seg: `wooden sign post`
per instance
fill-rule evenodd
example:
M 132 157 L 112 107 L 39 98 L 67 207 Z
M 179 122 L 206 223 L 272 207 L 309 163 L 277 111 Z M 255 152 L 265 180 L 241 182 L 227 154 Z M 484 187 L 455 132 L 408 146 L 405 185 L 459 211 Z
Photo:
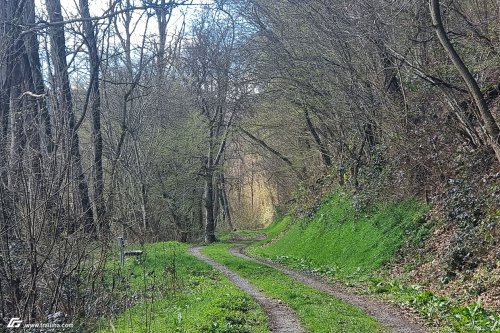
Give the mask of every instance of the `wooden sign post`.
M 124 241 L 123 237 L 118 237 L 119 256 L 120 264 L 123 265 L 124 263 L 125 256 L 124 249 L 125 248 Z

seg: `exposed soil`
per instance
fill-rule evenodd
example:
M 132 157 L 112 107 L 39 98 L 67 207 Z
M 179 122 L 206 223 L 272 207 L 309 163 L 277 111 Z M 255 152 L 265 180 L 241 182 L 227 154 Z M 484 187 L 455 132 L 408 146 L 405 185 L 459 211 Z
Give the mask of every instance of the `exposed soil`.
M 207 263 L 225 275 L 230 281 L 253 297 L 263 308 L 269 318 L 270 329 L 272 332 L 285 333 L 300 333 L 305 332 L 303 328 L 300 325 L 294 312 L 281 301 L 267 297 L 256 288 L 248 281 L 226 267 L 200 253 L 201 247 L 194 247 L 188 250 L 193 255 L 199 259 Z
M 290 276 L 300 282 L 327 293 L 346 302 L 356 306 L 362 309 L 368 314 L 374 317 L 381 323 L 389 328 L 395 333 L 423 333 L 427 331 L 426 327 L 416 319 L 405 313 L 399 307 L 376 300 L 364 295 L 359 295 L 352 292 L 348 291 L 346 287 L 340 284 L 334 284 L 306 274 L 293 270 L 287 268 L 283 266 L 267 260 L 250 257 L 243 253 L 244 247 L 238 246 L 230 249 L 233 254 L 244 259 L 251 260 L 261 263 L 276 269 Z

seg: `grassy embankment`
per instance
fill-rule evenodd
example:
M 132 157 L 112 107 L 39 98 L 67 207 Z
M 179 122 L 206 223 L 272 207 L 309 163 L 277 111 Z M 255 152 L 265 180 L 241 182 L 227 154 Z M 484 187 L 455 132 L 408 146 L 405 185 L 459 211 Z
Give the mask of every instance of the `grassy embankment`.
M 442 332 L 500 332 L 500 316 L 483 308 L 479 304 L 459 305 L 445 298 L 423 290 L 418 286 L 409 286 L 400 281 L 380 276 L 382 266 L 395 258 L 396 251 L 402 247 L 417 243 L 431 231 L 433 223 L 423 223 L 426 207 L 413 200 L 396 203 L 374 205 L 360 212 L 355 209 L 352 201 L 345 195 L 335 195 L 326 200 L 311 218 L 294 221 L 289 215 L 271 224 L 265 231 L 267 235 L 266 239 L 255 243 L 248 249 L 251 254 L 264 257 L 296 269 L 340 280 L 346 283 L 361 283 L 372 292 L 380 294 L 414 308 L 427 320 L 443 327 Z
M 356 211 L 351 202 L 346 196 L 335 195 L 323 203 L 311 218 L 298 221 L 294 221 L 288 216 L 274 223 L 266 230 L 267 238 L 253 245 L 249 251 L 300 269 L 317 268 L 323 272 L 336 277 L 362 280 L 368 278 L 372 272 L 391 260 L 396 252 L 404 242 L 412 242 L 422 237 L 429 230 L 421 226 L 426 208 L 415 201 L 383 204 L 373 206 L 360 212 Z M 280 239 L 265 247 L 259 247 L 287 228 L 290 228 Z
M 123 268 L 113 262 L 109 266 L 110 276 L 114 274 L 126 280 L 124 289 L 129 297 L 136 299 L 135 304 L 114 318 L 105 320 L 97 330 L 101 332 L 223 332 L 268 332 L 267 318 L 258 304 L 224 277 L 209 266 L 187 253 L 189 245 L 172 242 L 148 244 L 144 247 L 144 255 L 138 259 L 128 258 Z
M 274 269 L 264 265 L 232 255 L 228 249 L 235 244 L 219 243 L 205 247 L 202 252 L 223 264 L 247 279 L 266 295 L 282 301 L 295 311 L 299 320 L 309 332 L 329 332 L 358 333 L 365 332 L 369 333 L 384 332 L 384 328 L 372 318 L 356 307 L 339 300 L 325 293 L 309 287 Z

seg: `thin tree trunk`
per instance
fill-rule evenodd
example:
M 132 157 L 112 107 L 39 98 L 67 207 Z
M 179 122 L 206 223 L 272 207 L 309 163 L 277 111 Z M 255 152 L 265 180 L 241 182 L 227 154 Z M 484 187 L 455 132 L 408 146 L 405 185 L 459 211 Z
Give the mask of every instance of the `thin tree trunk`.
M 473 98 L 478 109 L 482 120 L 485 126 L 486 132 L 488 136 L 490 146 L 494 151 L 497 159 L 500 163 L 500 129 L 489 109 L 477 82 L 474 78 L 469 70 L 451 43 L 445 30 L 442 20 L 439 0 L 429 0 L 429 5 L 433 24 L 440 42 L 451 60 L 460 74 Z
M 157 62 L 158 70 L 158 78 L 160 81 L 163 80 L 163 76 L 165 71 L 165 52 L 166 48 L 167 26 L 170 16 L 167 9 L 165 0 L 160 0 L 160 3 L 157 9 L 155 9 L 155 13 L 157 18 L 158 30 L 158 37 L 159 41 L 158 50 Z
M 103 146 L 103 142 L 101 130 L 101 103 L 99 81 L 99 77 L 100 61 L 97 47 L 97 43 L 93 24 L 90 18 L 88 0 L 79 0 L 82 19 L 88 19 L 83 22 L 86 46 L 88 47 L 91 73 L 89 92 L 91 109 L 92 125 L 93 173 L 93 195 L 96 219 L 100 226 L 101 231 L 106 235 L 109 231 L 109 224 L 103 220 L 105 216 L 105 208 L 103 192 L 104 192 L 103 167 L 102 154 Z
M 215 230 L 214 205 L 214 200 L 213 177 L 213 172 L 208 171 L 205 176 L 205 188 L 204 197 L 205 219 L 205 241 L 208 243 L 212 243 L 216 241 Z
M 224 173 L 221 172 L 219 177 L 220 191 L 220 195 L 219 193 L 221 204 L 221 206 L 225 222 L 230 228 L 231 229 L 233 229 L 233 227 L 230 210 L 229 201 L 228 195 L 227 195 L 225 178 Z
M 204 191 L 203 200 L 205 224 L 205 241 L 208 243 L 212 243 L 216 241 L 215 232 L 216 225 L 214 213 L 214 203 L 215 199 L 214 190 L 214 170 L 216 163 L 214 160 L 213 153 L 214 139 L 216 131 L 214 127 L 214 122 L 209 119 L 209 125 L 208 150 L 203 167 L 204 185 Z
M 140 185 L 141 191 L 140 189 L 141 195 L 141 213 L 142 217 L 143 232 L 146 233 L 150 227 L 148 220 L 148 213 L 147 215 L 148 207 L 148 195 L 147 186 L 143 170 L 141 164 L 140 166 L 141 157 L 139 153 L 138 141 L 133 137 L 133 144 L 134 148 L 135 158 L 139 166 L 138 169 L 138 173 Z
M 213 178 L 214 178 L 213 183 L 213 213 L 215 224 L 215 229 L 217 229 L 218 225 L 221 225 L 224 219 L 221 205 L 220 200 L 220 192 L 217 173 L 214 173 Z
M 313 137 L 314 140 L 318 146 L 321 156 L 323 163 L 327 168 L 331 166 L 332 164 L 331 158 L 327 149 L 318 134 L 312 122 L 308 111 L 307 108 L 304 108 L 304 112 L 307 126 L 309 131 Z
M 208 145 L 208 151 L 205 162 L 204 169 L 204 197 L 203 195 L 204 203 L 205 227 L 205 241 L 208 243 L 212 243 L 216 241 L 215 232 L 215 226 L 216 228 L 214 213 L 214 160 L 212 150 L 213 152 L 214 129 L 211 123 L 210 125 Z

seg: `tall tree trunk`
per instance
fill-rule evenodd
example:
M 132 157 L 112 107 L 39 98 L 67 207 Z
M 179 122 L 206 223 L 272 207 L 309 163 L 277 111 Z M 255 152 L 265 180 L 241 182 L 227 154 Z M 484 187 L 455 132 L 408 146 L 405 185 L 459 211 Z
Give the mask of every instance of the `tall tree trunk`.
M 39 117 L 44 128 L 44 139 L 47 152 L 52 153 L 54 147 L 51 118 L 46 104 L 44 79 L 41 68 L 41 63 L 39 53 L 39 43 L 36 35 L 34 32 L 26 33 L 25 40 L 25 45 L 31 69 L 31 73 L 34 87 L 33 86 L 33 91 L 37 99 L 38 108 L 40 113 Z M 27 0 L 26 2 L 25 19 L 28 24 L 35 24 L 35 5 L 34 0 Z
M 215 232 L 215 226 L 216 228 L 214 213 L 214 167 L 213 150 L 214 130 L 211 123 L 209 134 L 208 151 L 205 162 L 204 167 L 204 194 L 203 199 L 204 203 L 205 227 L 205 241 L 208 243 L 212 243 L 216 241 Z
M 28 144 L 31 156 L 31 176 L 34 176 L 34 187 L 38 187 L 38 191 L 32 190 L 33 194 L 39 192 L 44 201 L 42 204 L 45 205 L 45 212 L 50 211 L 51 216 L 55 215 L 58 203 L 61 198 L 56 189 L 49 185 L 49 179 L 44 176 L 44 167 L 45 163 L 48 159 L 46 154 L 52 154 L 54 150 L 54 142 L 51 118 L 48 108 L 46 98 L 46 92 L 39 53 L 39 42 L 35 32 L 28 32 L 23 36 L 26 56 L 25 87 L 25 103 L 28 103 L 27 107 L 28 111 L 26 115 L 26 128 Z M 24 19 L 27 24 L 35 24 L 35 13 L 36 9 L 34 0 L 25 0 Z M 38 196 L 34 196 L 34 201 L 36 201 Z M 38 217 L 43 220 L 45 216 Z
M 17 241 L 21 229 L 33 246 L 35 238 L 34 231 L 38 227 L 37 216 L 43 215 L 43 209 L 37 212 L 34 208 L 40 202 L 39 194 L 44 188 L 44 180 L 42 176 L 42 157 L 40 141 L 39 105 L 38 101 L 44 95 L 38 96 L 35 85 L 34 72 L 36 65 L 39 71 L 41 66 L 33 57 L 32 48 L 37 48 L 36 36 L 30 33 L 21 36 L 20 24 L 26 24 L 33 21 L 34 13 L 34 3 L 30 0 L 14 3 L 0 3 L 1 20 L 7 24 L 1 26 L 1 35 L 5 54 L 1 55 L 2 61 L 0 76 L 2 93 L 0 99 L 0 111 L 2 122 L 0 133 L 0 154 L 4 157 L 0 163 L 2 174 L 0 178 L 0 200 L 1 214 L 0 219 L 1 249 L 4 254 L 1 271 L 9 282 L 10 297 L 15 303 L 21 317 L 28 318 L 35 315 L 34 303 L 37 295 L 35 290 L 20 290 L 20 282 L 24 277 L 19 268 L 14 267 L 12 263 L 17 261 L 20 255 L 13 252 L 11 245 Z M 16 219 L 16 212 L 31 212 L 22 220 Z M 34 285 L 37 276 L 32 274 L 30 285 Z M 10 137 L 10 152 L 7 153 L 8 134 Z M 36 259 L 29 264 L 37 265 Z M 24 248 L 24 242 L 17 242 Z
M 148 216 L 148 188 L 146 182 L 146 178 L 144 174 L 143 169 L 140 162 L 142 161 L 139 151 L 138 141 L 137 138 L 133 137 L 133 143 L 135 156 L 138 166 L 138 176 L 140 185 L 141 201 L 141 215 L 143 231 L 145 233 L 153 230 L 147 230 L 151 228 L 150 227 Z M 171 210 L 174 211 L 175 209 Z
M 98 53 L 97 44 L 93 23 L 90 19 L 88 0 L 79 0 L 82 18 L 87 19 L 83 21 L 85 41 L 88 48 L 91 74 L 89 92 L 91 109 L 92 127 L 93 171 L 92 169 L 93 183 L 93 195 L 96 219 L 99 224 L 101 231 L 106 235 L 109 231 L 109 224 L 103 220 L 105 216 L 105 208 L 103 192 L 104 192 L 103 167 L 102 154 L 103 146 L 103 142 L 101 130 L 101 101 L 99 83 L 100 58 Z
M 205 176 L 205 182 L 204 189 L 205 187 L 204 197 L 205 219 L 205 241 L 208 243 L 212 243 L 216 241 L 215 230 L 214 205 L 214 199 L 213 176 L 213 171 L 208 171 Z
M 31 170 L 30 174 L 34 179 L 35 184 L 45 196 L 46 187 L 45 180 L 42 174 L 43 159 L 41 139 L 41 123 L 42 115 L 46 109 L 45 96 L 45 91 L 41 69 L 41 65 L 38 52 L 38 41 L 35 33 L 32 32 L 25 35 L 23 39 L 23 78 L 24 82 L 23 105 L 26 111 L 25 118 L 26 123 L 25 128 L 28 146 L 28 155 L 31 159 Z M 34 0 L 27 0 L 23 11 L 24 17 L 24 21 L 30 24 L 35 23 L 35 5 Z M 51 151 L 52 139 L 51 127 L 49 126 L 45 131 L 47 145 L 47 149 Z M 46 196 L 50 198 L 51 194 Z
M 429 6 L 433 24 L 440 42 L 451 60 L 460 74 L 473 98 L 482 120 L 484 124 L 489 141 L 489 144 L 495 153 L 497 159 L 500 163 L 500 129 L 489 109 L 487 104 L 477 82 L 451 43 L 445 30 L 442 20 L 439 0 L 429 0 Z
M 0 36 L 2 43 L 2 48 L 0 48 L 0 90 L 0 196 L 0 250 L 3 254 L 0 260 L 0 274 L 1 302 L 2 316 L 5 317 L 6 312 L 11 307 L 12 303 L 16 303 L 15 278 L 12 266 L 10 236 L 15 234 L 12 201 L 12 194 L 8 186 L 9 172 L 10 163 L 9 158 L 9 144 L 10 104 L 12 72 L 14 68 L 12 56 L 13 42 L 13 26 L 11 23 L 13 19 L 14 6 L 13 2 L 7 2 L 4 0 L 0 0 Z M 5 285 L 5 290 L 1 285 Z
M 166 61 L 165 57 L 167 30 L 167 26 L 170 16 L 166 6 L 166 0 L 160 0 L 159 6 L 155 9 L 155 13 L 157 18 L 158 30 L 158 36 L 159 42 L 158 49 L 157 64 L 159 72 L 158 77 L 159 80 L 163 80 L 163 76 L 165 71 L 165 61 Z
M 10 104 L 9 108 L 10 114 L 10 131 L 11 137 L 10 146 L 8 187 L 15 193 L 21 183 L 22 175 L 22 161 L 26 143 L 26 139 L 24 131 L 24 114 L 22 104 L 23 82 L 24 84 L 23 76 L 24 70 L 23 66 L 24 46 L 22 39 L 17 39 L 13 44 L 11 51 L 12 63 L 10 86 Z
M 67 67 L 65 38 L 64 33 L 64 26 L 60 24 L 63 20 L 60 0 L 46 0 L 47 9 L 51 25 L 50 29 L 51 45 L 51 56 L 53 61 L 55 78 L 55 90 L 59 102 L 60 112 L 64 125 L 67 127 L 69 143 L 70 162 L 72 165 L 72 175 L 77 184 L 78 194 L 74 196 L 79 203 L 75 202 L 76 205 L 81 207 L 84 219 L 84 230 L 93 234 L 96 230 L 90 200 L 87 182 L 83 171 L 78 132 L 76 127 L 72 96 Z M 67 227 L 72 231 L 80 226 L 71 224 Z
M 226 187 L 225 177 L 223 172 L 221 172 L 219 178 L 219 192 L 220 204 L 222 211 L 224 220 L 227 226 L 231 229 L 233 229 L 233 226 L 231 216 L 229 203 L 229 199 L 227 194 Z

